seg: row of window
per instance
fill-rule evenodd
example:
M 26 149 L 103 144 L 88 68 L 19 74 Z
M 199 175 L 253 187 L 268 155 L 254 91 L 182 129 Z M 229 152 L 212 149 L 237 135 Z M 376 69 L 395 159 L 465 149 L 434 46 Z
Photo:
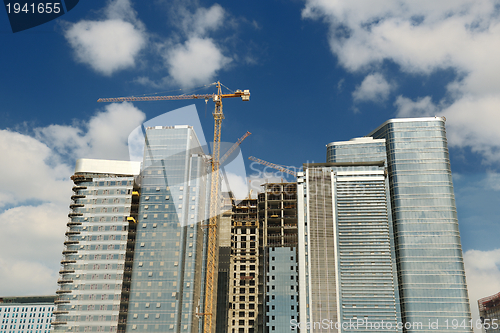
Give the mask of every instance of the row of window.
M 0 312 L 25 312 L 32 311 L 30 312 L 37 311 L 44 311 L 42 312 L 49 311 L 53 311 L 55 307 L 18 307 L 0 307 Z
M 2 321 L 2 325 L 3 324 L 9 323 L 9 319 L 3 319 Z M 42 323 L 44 322 L 44 319 L 43 318 L 39 318 L 37 321 L 37 323 Z M 17 319 L 10 319 L 10 323 L 17 323 Z M 35 319 L 28 319 L 28 323 L 35 323 Z M 19 323 L 26 323 L 26 319 L 20 319 Z M 45 322 L 48 323 L 52 321 L 52 319 L 48 318 L 46 320 L 45 318 Z
M 11 325 L 2 325 L 1 324 L 0 329 L 13 329 L 15 330 L 17 326 L 17 329 L 21 330 L 28 329 L 34 329 L 34 325 Z M 44 324 L 46 325 L 39 324 L 41 325 L 36 325 L 36 329 L 41 329 L 45 328 L 46 329 L 50 329 L 50 325 L 48 324 Z M 25 327 L 26 326 L 28 327 Z

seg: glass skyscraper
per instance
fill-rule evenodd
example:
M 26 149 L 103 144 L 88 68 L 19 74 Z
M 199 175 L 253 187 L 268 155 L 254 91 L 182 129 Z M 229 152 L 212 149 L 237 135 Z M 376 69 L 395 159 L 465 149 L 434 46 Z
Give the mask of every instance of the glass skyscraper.
M 137 230 L 126 332 L 197 332 L 201 321 L 197 314 L 203 312 L 202 290 L 204 281 L 203 271 L 204 239 L 202 223 L 207 217 L 207 180 L 208 160 L 191 126 L 180 126 L 166 127 L 158 126 L 146 128 L 144 162 L 141 178 L 141 189 Z
M 471 316 L 466 284 L 462 252 L 445 129 L 445 119 L 441 117 L 428 118 L 394 119 L 387 121 L 368 135 L 376 139 L 386 139 L 387 165 L 391 195 L 392 214 L 402 316 L 403 322 L 423 322 L 425 331 L 437 331 L 428 328 L 425 323 L 439 321 L 439 332 L 454 331 L 450 326 L 447 330 L 445 320 L 469 321 Z
M 208 171 L 209 161 L 192 127 L 181 125 L 169 127 L 151 127 L 146 129 L 143 166 L 138 162 L 95 160 L 84 159 L 78 160 L 73 177 L 74 184 L 60 278 L 56 301 L 56 317 L 52 324 L 56 332 L 197 332 L 202 324 L 205 253 L 206 236 L 201 225 L 207 218 L 209 190 Z
M 386 326 L 376 328 L 376 332 L 388 328 L 387 323 L 393 324 L 392 331 L 416 332 L 426 331 L 453 332 L 452 321 L 468 326 L 471 319 L 446 137 L 444 117 L 396 119 L 387 121 L 367 136 L 344 142 L 333 142 L 327 145 L 327 164 L 304 164 L 304 173 L 298 173 L 299 249 L 299 305 L 301 322 L 310 324 L 301 331 L 328 331 L 321 326 L 323 319 L 341 323 L 346 321 L 385 322 Z M 337 330 L 350 331 L 351 325 Z M 359 326 L 355 330 L 367 330 Z M 459 330 L 473 331 L 463 327 Z

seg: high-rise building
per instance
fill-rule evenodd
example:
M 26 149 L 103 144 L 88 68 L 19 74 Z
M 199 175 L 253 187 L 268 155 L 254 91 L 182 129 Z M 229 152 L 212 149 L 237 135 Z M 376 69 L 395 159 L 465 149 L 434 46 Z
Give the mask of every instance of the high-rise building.
M 228 319 L 230 299 L 229 294 L 230 291 L 229 286 L 231 278 L 230 273 L 232 236 L 232 213 L 234 204 L 234 200 L 232 192 L 224 192 L 221 212 L 221 216 L 219 222 L 219 258 L 217 296 L 216 330 L 216 333 L 228 333 Z
M 332 323 L 359 322 L 354 330 L 400 331 L 411 332 L 432 331 L 451 332 L 450 320 L 467 323 L 471 319 L 468 299 L 444 122 L 444 117 L 429 118 L 393 119 L 384 123 L 366 137 L 344 142 L 333 142 L 327 145 L 327 164 L 304 164 L 304 173 L 298 174 L 299 256 L 299 304 L 301 321 L 313 325 L 316 331 L 327 331 L 331 328 L 323 319 Z M 353 330 L 350 324 L 341 331 Z
M 462 253 L 445 127 L 445 120 L 442 116 L 425 118 L 393 119 L 387 121 L 368 135 L 376 139 L 385 139 L 388 177 L 390 186 L 395 248 L 402 318 L 403 322 L 424 322 L 439 320 L 439 331 L 454 331 L 450 326 L 446 330 L 445 320 L 469 321 L 471 317 Z M 424 325 L 424 331 L 435 331 L 428 327 Z M 409 328 L 408 332 L 422 330 Z
M 204 314 L 207 235 L 205 225 L 208 219 L 210 191 L 209 160 L 191 126 L 151 127 L 146 129 L 143 166 L 138 162 L 79 160 L 75 169 L 73 193 L 59 282 L 56 317 L 52 324 L 56 332 L 201 332 L 204 318 L 210 318 L 217 333 L 258 333 L 350 331 L 412 332 L 437 330 L 428 324 L 439 319 L 439 332 L 447 331 L 445 320 L 471 320 L 443 118 L 429 118 L 389 120 L 366 137 L 328 144 L 326 163 L 304 165 L 304 172 L 297 173 L 297 183 L 267 183 L 258 197 L 235 203 L 231 194 L 219 199 L 225 207 L 219 220 L 218 273 L 214 283 L 221 296 L 213 300 L 218 309 L 211 317 Z
M 298 320 L 298 286 L 297 253 L 297 183 L 263 183 L 263 192 L 258 195 L 260 266 L 260 280 L 264 283 L 260 294 L 261 302 L 261 309 L 259 319 L 259 332 L 281 333 L 290 331 L 290 320 Z
M 49 333 L 52 327 L 51 324 L 53 320 L 53 312 L 55 308 L 54 301 L 57 296 L 20 296 L 18 297 L 0 297 L 0 318 L 1 320 L 0 333 Z
M 227 333 L 252 333 L 257 332 L 257 320 L 259 312 L 259 289 L 260 282 L 258 273 L 259 263 L 259 224 L 257 210 L 257 200 L 248 198 L 233 205 L 231 227 L 231 249 L 229 283 L 229 300 L 230 308 L 228 314 Z
M 203 312 L 204 258 L 204 230 L 201 223 L 207 219 L 207 201 L 209 188 L 207 179 L 208 161 L 192 127 L 188 126 L 157 127 L 146 128 L 146 141 L 144 153 L 144 163 L 140 181 L 141 185 L 138 220 L 126 332 L 198 332 L 201 322 L 199 313 Z
M 397 332 L 398 314 L 395 287 L 395 273 L 391 255 L 391 242 L 388 213 L 388 189 L 385 178 L 385 165 L 384 160 L 359 162 L 340 162 L 310 165 L 305 165 L 304 170 L 298 177 L 299 233 L 299 280 L 300 322 L 309 323 L 314 332 L 328 332 L 332 330 L 359 331 Z M 340 328 L 334 324 L 349 324 L 355 322 L 355 326 L 348 325 Z M 356 150 L 351 145 L 350 150 Z
M 482 327 L 482 331 L 486 333 L 496 333 L 500 332 L 500 293 L 482 298 L 478 300 L 478 304 L 480 319 Z M 477 322 L 474 326 L 478 327 Z
M 208 171 L 208 160 L 191 126 L 158 127 L 147 128 L 142 171 L 140 162 L 93 160 L 86 159 L 78 160 L 72 179 L 75 183 L 70 210 L 58 290 L 56 318 L 53 324 L 55 332 L 197 332 L 202 324 L 204 275 L 206 234 L 202 225 L 207 218 L 209 190 Z
M 135 162 L 81 159 L 76 162 L 75 173 L 72 177 L 74 184 L 62 260 L 57 297 L 55 302 L 57 306 L 56 317 L 52 324 L 54 332 L 114 332 L 123 330 L 127 312 L 130 283 L 130 277 L 139 193 L 135 180 L 140 171 L 140 162 Z

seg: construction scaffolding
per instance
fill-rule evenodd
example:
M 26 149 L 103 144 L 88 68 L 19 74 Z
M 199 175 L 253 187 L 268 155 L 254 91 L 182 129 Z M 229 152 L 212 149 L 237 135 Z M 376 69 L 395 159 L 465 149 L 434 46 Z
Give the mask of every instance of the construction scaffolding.
M 288 327 L 289 320 L 298 318 L 297 293 L 297 284 L 296 269 L 297 257 L 296 253 L 298 240 L 297 233 L 297 183 L 280 182 L 282 183 L 269 183 L 263 184 L 263 192 L 258 194 L 258 202 L 260 258 L 259 276 L 262 283 L 260 295 L 260 305 L 258 321 L 259 331 L 266 333 L 276 331 L 277 327 Z M 277 306 L 277 300 L 282 300 L 282 304 Z M 294 270 L 289 269 L 294 266 Z

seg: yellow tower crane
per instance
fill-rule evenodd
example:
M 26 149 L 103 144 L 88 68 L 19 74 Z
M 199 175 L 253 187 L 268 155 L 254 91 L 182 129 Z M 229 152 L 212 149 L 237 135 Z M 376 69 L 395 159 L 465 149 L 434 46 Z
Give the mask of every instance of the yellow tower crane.
M 205 306 L 203 315 L 205 316 L 203 333 L 212 333 L 212 326 L 214 309 L 213 305 L 215 277 L 217 270 L 216 264 L 218 251 L 217 247 L 218 207 L 219 185 L 220 147 L 221 129 L 222 120 L 224 119 L 222 99 L 227 98 L 241 97 L 242 101 L 249 101 L 250 97 L 250 90 L 237 90 L 233 93 L 227 94 L 222 94 L 221 83 L 218 81 L 212 84 L 217 87 L 217 93 L 212 94 L 163 96 L 120 97 L 118 98 L 99 98 L 98 102 L 149 101 L 172 100 L 204 99 L 207 102 L 210 98 L 215 102 L 215 108 L 213 113 L 214 121 L 214 135 L 211 167 L 212 171 L 211 177 L 210 218 L 208 224 L 207 265 L 206 270 L 205 297 Z
M 228 150 L 227 151 L 220 160 L 219 163 L 222 164 L 226 161 L 229 157 L 239 146 L 248 136 L 253 134 L 247 131 L 232 147 Z
M 297 177 L 297 173 L 282 166 L 269 162 L 262 160 L 252 156 L 250 156 L 249 159 L 260 164 L 265 165 L 280 171 L 291 175 L 295 177 Z

